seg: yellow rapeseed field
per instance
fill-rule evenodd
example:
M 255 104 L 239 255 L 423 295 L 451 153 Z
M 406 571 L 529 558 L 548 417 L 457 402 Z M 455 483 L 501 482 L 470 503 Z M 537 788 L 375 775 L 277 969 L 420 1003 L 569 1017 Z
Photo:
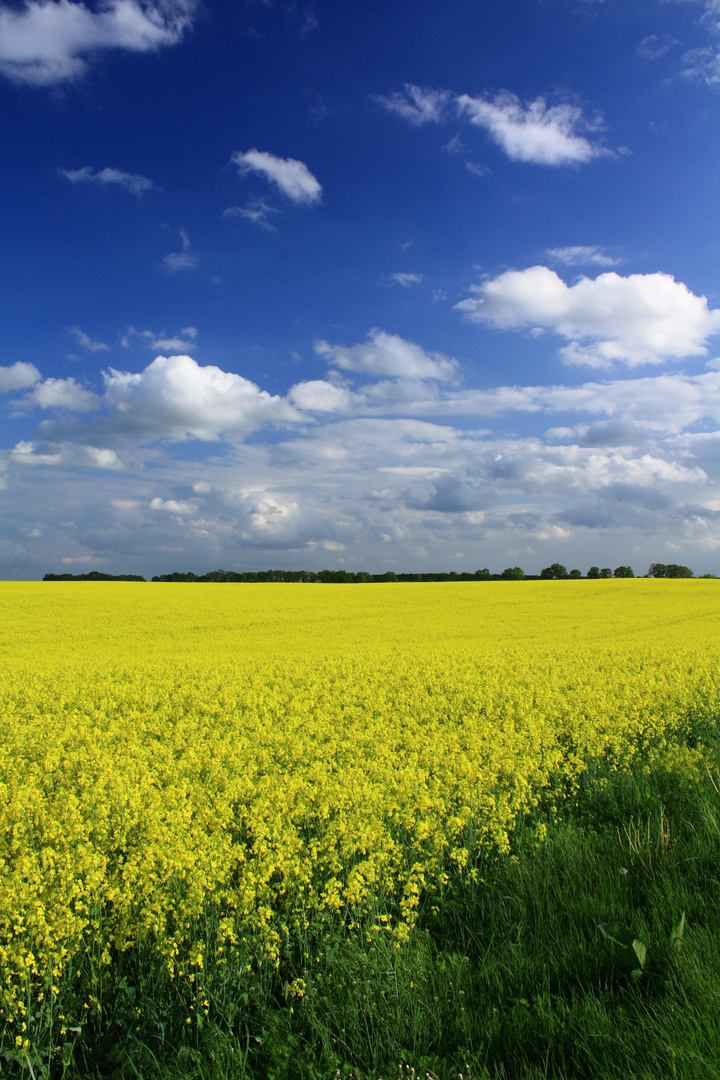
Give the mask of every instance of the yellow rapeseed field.
M 532 821 L 538 841 L 577 790 L 581 777 L 670 762 L 691 774 L 717 716 L 720 682 L 719 583 L 714 581 L 635 581 L 336 585 L 61 583 L 0 584 L 0 1028 L 22 1051 L 39 1020 L 63 1033 L 82 1024 L 123 989 L 130 960 L 185 986 L 197 1012 L 207 1011 L 224 966 L 277 965 L 285 941 L 340 924 L 352 932 L 406 939 L 422 894 L 441 894 L 450 874 L 476 874 L 479 854 L 503 855 L 516 823 Z

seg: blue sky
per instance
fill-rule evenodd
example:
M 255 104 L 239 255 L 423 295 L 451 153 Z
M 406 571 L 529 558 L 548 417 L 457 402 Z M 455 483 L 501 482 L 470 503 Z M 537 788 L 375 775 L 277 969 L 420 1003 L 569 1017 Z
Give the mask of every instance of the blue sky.
M 720 216 L 720 0 L 313 0 L 106 0 L 0 3 L 1 222 L 0 359 L 0 578 L 32 578 L 63 570 L 155 573 L 182 570 L 345 567 L 370 571 L 523 567 L 531 573 L 556 560 L 573 567 L 682 562 L 699 572 L 720 573 Z

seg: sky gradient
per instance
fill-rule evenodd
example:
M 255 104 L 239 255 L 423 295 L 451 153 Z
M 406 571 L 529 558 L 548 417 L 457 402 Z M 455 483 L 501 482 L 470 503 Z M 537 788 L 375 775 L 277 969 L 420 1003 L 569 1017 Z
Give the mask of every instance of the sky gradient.
M 530 574 L 557 560 L 569 567 L 631 565 L 639 575 L 653 562 L 677 562 L 720 575 L 720 215 L 720 0 L 362 0 L 106 0 L 0 3 L 0 259 L 0 578 L 37 578 L 50 571 L 158 574 L 178 570 L 342 567 L 377 572 L 522 567 Z

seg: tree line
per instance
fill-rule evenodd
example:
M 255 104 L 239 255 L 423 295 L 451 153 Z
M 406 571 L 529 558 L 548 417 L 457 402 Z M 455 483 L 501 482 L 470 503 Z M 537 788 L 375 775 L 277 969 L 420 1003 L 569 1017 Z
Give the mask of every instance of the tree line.
M 238 572 L 219 569 L 199 576 L 193 572 L 175 572 L 151 577 L 151 582 L 183 582 L 200 583 L 217 582 L 258 583 L 265 582 L 288 583 L 361 583 L 518 580 L 552 580 L 630 578 L 636 577 L 631 566 L 622 565 L 614 568 L 591 566 L 584 576 L 579 569 L 567 570 L 563 564 L 554 563 L 542 570 L 539 575 L 526 574 L 520 566 L 508 567 L 501 573 L 491 573 L 486 567 L 473 572 L 455 572 L 399 573 L 388 571 L 381 574 L 372 574 L 365 571 L 355 572 L 325 569 L 319 572 L 304 570 L 275 570 Z M 82 574 L 44 574 L 44 581 L 125 581 L 144 582 L 148 579 L 138 575 L 114 575 L 96 571 Z M 652 563 L 645 577 L 668 578 L 691 578 L 695 575 L 689 567 L 677 564 Z M 706 573 L 703 577 L 713 577 Z

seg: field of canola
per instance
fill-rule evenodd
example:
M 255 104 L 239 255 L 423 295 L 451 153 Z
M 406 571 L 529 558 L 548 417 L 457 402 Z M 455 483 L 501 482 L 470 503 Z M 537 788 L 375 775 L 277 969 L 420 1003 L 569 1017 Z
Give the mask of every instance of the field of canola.
M 480 856 L 506 853 L 514 826 L 529 822 L 539 840 L 587 778 L 671 760 L 691 775 L 715 729 L 720 689 L 719 587 L 717 581 L 637 581 L 352 585 L 212 585 L 2 583 L 0 593 L 0 1026 L 3 1044 L 24 1052 L 40 1030 L 61 1035 L 101 1015 L 127 986 L 128 970 L 151 967 L 187 1001 L 188 1024 L 212 1011 L 214 992 L 229 972 L 277 965 L 287 942 L 343 924 L 347 932 L 407 939 L 420 904 L 434 902 L 452 874 L 477 874 Z

